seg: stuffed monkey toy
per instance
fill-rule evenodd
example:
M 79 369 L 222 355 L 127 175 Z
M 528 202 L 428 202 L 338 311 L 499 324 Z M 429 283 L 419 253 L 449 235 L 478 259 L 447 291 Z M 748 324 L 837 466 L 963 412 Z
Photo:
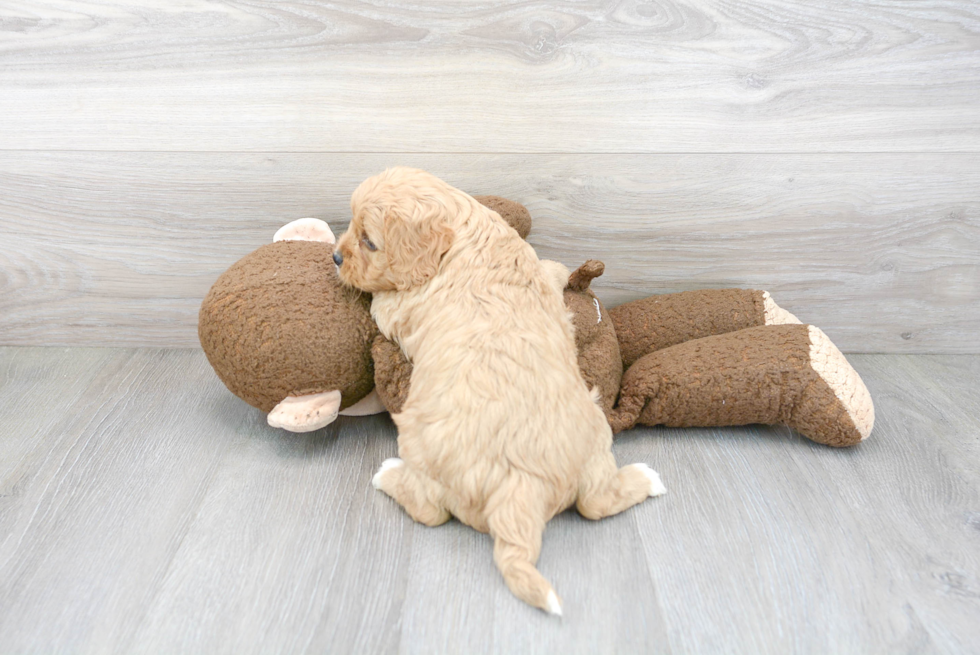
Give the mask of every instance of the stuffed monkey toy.
M 198 325 L 199 340 L 212 367 L 226 387 L 244 401 L 268 414 L 269 425 L 298 433 L 321 429 L 341 415 L 361 416 L 386 411 L 374 390 L 374 367 L 370 349 L 378 330 L 370 314 L 370 296 L 345 287 L 339 279 L 332 257 L 335 238 L 326 222 L 308 217 L 282 226 L 271 242 L 240 259 L 216 280 L 201 304 Z M 531 218 L 524 205 L 496 196 L 477 196 L 478 200 L 498 213 L 525 238 L 530 230 Z
M 589 387 L 598 387 L 603 408 L 615 433 L 636 425 L 725 426 L 756 423 L 788 425 L 814 441 L 831 446 L 850 446 L 869 436 L 875 416 L 871 398 L 859 375 L 820 329 L 803 324 L 762 291 L 734 289 L 694 291 L 648 297 L 607 310 L 588 286 L 604 270 L 603 264 L 592 259 L 571 274 L 564 297 L 572 315 L 582 375 Z M 325 222 L 302 218 L 282 228 L 272 243 L 243 258 L 218 279 L 202 305 L 199 328 L 202 346 L 220 378 L 232 392 L 269 414 L 269 424 L 296 432 L 315 430 L 333 421 L 338 414 L 357 415 L 400 410 L 410 386 L 412 368 L 397 346 L 380 335 L 369 314 L 369 297 L 343 288 L 330 259 L 333 239 Z M 526 238 L 531 216 L 521 204 L 485 195 L 476 199 L 496 211 Z

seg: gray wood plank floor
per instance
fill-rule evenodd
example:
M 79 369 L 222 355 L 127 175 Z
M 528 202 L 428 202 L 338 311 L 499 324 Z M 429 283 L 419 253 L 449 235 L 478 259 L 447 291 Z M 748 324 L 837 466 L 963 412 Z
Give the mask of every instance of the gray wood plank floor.
M 560 622 L 512 598 L 492 565 L 490 539 L 454 522 L 432 530 L 413 523 L 396 505 L 369 485 L 374 469 L 397 449 L 389 417 L 348 418 L 308 436 L 270 430 L 262 415 L 227 393 L 197 350 L 2 348 L 0 352 L 0 652 L 162 652 L 207 653 L 344 652 L 948 653 L 980 651 L 980 449 L 980 356 L 853 355 L 852 359 L 876 399 L 878 423 L 870 440 L 848 451 L 818 447 L 783 428 L 643 429 L 622 434 L 613 448 L 619 462 L 647 461 L 662 474 L 670 493 L 595 524 L 568 512 L 549 524 L 539 566 L 564 597 L 566 617 Z

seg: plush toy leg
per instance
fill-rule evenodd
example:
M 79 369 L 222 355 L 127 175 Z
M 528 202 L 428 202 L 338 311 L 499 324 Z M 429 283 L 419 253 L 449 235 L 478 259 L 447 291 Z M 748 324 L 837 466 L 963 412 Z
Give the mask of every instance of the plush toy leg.
M 729 289 L 693 291 L 653 296 L 621 305 L 609 311 L 616 331 L 625 368 L 629 368 L 639 358 L 652 352 L 691 340 L 757 326 L 800 323 L 796 317 L 776 305 L 767 292 L 759 290 Z
M 280 428 L 293 432 L 308 432 L 317 430 L 331 423 L 336 419 L 341 402 L 341 391 L 334 390 L 329 392 L 299 396 L 288 396 L 270 411 L 267 418 L 268 424 L 273 427 Z
M 423 476 L 407 466 L 398 458 L 391 458 L 384 461 L 372 481 L 373 487 L 382 491 L 398 502 L 415 521 L 433 527 L 449 521 L 450 513 L 444 508 L 439 506 L 432 501 L 433 496 L 438 495 L 438 483 Z
M 379 334 L 375 338 L 372 347 L 372 356 L 375 366 L 375 389 L 381 402 L 391 414 L 400 413 L 409 392 L 413 367 L 396 343 Z
M 796 316 L 777 305 L 770 295 L 768 291 L 763 291 L 764 321 L 764 325 L 802 324 L 802 323 Z
M 619 403 L 609 420 L 615 432 L 637 424 L 679 426 L 722 426 L 758 423 L 788 425 L 813 441 L 833 446 L 851 446 L 869 436 L 873 426 L 874 410 L 871 398 L 859 375 L 822 331 L 812 325 L 786 325 L 756 327 L 687 342 L 646 355 L 625 373 Z
M 595 457 L 584 469 L 576 505 L 579 512 L 585 518 L 596 520 L 617 514 L 649 497 L 661 495 L 666 492 L 658 474 L 645 464 L 633 464 L 617 469 L 613 454 L 607 451 Z

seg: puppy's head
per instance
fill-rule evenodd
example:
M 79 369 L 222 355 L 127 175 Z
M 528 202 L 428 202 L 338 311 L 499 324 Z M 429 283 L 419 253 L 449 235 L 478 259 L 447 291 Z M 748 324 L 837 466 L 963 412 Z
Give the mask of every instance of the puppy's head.
M 363 182 L 353 194 L 351 204 L 353 217 L 347 231 L 338 241 L 334 258 L 338 266 L 340 278 L 347 284 L 369 292 L 405 290 L 424 284 L 436 274 L 442 259 L 452 244 L 454 237 L 453 223 L 467 208 L 466 196 L 433 176 L 420 170 L 405 168 L 392 168 Z

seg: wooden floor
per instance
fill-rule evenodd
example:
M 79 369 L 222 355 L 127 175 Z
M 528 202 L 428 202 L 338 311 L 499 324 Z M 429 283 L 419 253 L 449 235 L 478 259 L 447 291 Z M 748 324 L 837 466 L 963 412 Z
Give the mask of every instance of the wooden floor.
M 265 426 L 264 416 L 226 392 L 198 350 L 3 348 L 0 356 L 0 652 L 82 652 L 257 653 L 293 652 L 830 653 L 979 652 L 980 641 L 980 356 L 853 355 L 852 359 L 877 401 L 878 422 L 870 440 L 848 451 L 820 447 L 783 428 L 636 430 L 620 436 L 613 448 L 619 462 L 646 461 L 661 473 L 669 494 L 596 524 L 569 512 L 551 522 L 539 566 L 565 599 L 564 621 L 530 609 L 510 595 L 492 564 L 490 539 L 455 522 L 433 529 L 415 524 L 369 481 L 381 461 L 396 452 L 395 432 L 389 417 L 346 418 L 312 435 L 290 435 Z

